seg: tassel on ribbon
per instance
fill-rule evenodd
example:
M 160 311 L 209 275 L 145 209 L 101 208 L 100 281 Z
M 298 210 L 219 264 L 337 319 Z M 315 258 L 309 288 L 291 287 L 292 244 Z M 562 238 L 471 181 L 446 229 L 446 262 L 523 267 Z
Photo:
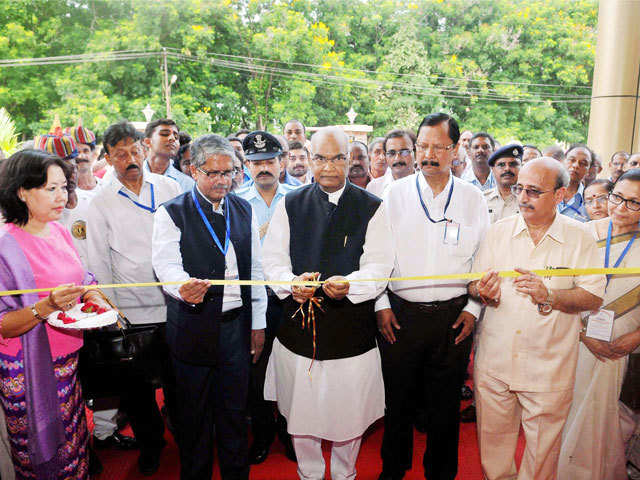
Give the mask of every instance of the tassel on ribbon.
M 291 317 L 294 321 L 297 315 L 300 314 L 302 318 L 301 325 L 301 329 L 311 328 L 313 337 L 313 356 L 308 371 L 310 378 L 311 376 L 311 370 L 316 354 L 316 330 L 315 307 L 317 307 L 320 311 L 324 312 L 321 305 L 323 298 L 319 297 L 310 297 L 306 302 L 301 304 Z M 307 306 L 307 311 L 305 315 L 305 306 Z

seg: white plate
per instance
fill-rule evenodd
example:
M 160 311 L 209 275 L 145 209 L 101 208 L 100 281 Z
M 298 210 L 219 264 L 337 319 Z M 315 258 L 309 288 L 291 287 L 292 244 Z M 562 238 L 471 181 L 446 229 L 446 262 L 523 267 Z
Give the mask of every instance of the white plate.
M 65 324 L 62 320 L 57 318 L 60 311 L 56 311 L 49 315 L 47 319 L 48 323 L 55 327 L 67 329 L 90 329 L 103 327 L 117 322 L 117 312 L 114 310 L 109 310 L 103 314 L 87 313 L 80 311 L 84 304 L 83 303 L 79 303 L 69 310 L 65 312 L 67 316 L 74 318 L 76 322 Z

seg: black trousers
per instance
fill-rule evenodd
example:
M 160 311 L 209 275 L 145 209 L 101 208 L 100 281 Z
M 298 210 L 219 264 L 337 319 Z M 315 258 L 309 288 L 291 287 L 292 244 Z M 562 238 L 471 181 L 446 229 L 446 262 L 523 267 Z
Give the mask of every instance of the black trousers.
M 152 340 L 145 350 L 141 355 L 145 360 L 139 367 L 131 372 L 126 380 L 127 386 L 121 398 L 121 408 L 129 414 L 130 421 L 133 432 L 140 445 L 141 451 L 152 451 L 161 449 L 165 444 L 164 437 L 164 422 L 156 401 L 155 391 L 160 383 L 163 389 L 167 410 L 171 413 L 175 403 L 175 381 L 170 363 L 170 357 L 165 334 L 165 323 L 156 325 Z
M 249 352 L 244 339 L 243 325 L 236 310 L 234 315 L 223 317 L 220 327 L 217 364 L 213 366 L 196 365 L 185 363 L 173 357 L 173 362 L 177 388 L 176 421 L 175 427 L 181 462 L 181 480 L 211 480 L 213 471 L 213 457 L 214 439 L 217 447 L 222 480 L 248 480 L 249 471 L 248 456 L 248 427 L 246 414 L 249 380 Z
M 386 399 L 385 426 L 381 454 L 383 462 L 383 470 L 386 474 L 401 476 L 412 467 L 413 447 L 413 422 L 417 399 L 422 399 L 426 413 L 427 446 L 423 459 L 425 477 L 431 480 L 454 480 L 457 473 L 461 388 L 468 363 L 472 341 L 472 334 L 457 346 L 454 342 L 462 327 L 454 330 L 452 326 L 465 305 L 467 297 L 463 296 L 448 301 L 423 304 L 408 302 L 391 293 L 390 297 L 392 309 L 401 327 L 395 331 L 397 342 L 390 345 L 385 339 L 379 338 Z
M 273 292 L 268 290 L 268 305 L 266 315 L 267 328 L 266 328 L 264 349 L 257 363 L 251 364 L 250 371 L 249 409 L 252 421 L 252 432 L 255 442 L 270 445 L 274 438 L 278 428 L 283 428 L 286 435 L 286 420 L 278 414 L 278 423 L 274 414 L 276 410 L 275 403 L 264 399 L 264 387 L 267 365 L 278 329 L 282 321 L 283 309 L 282 303 Z

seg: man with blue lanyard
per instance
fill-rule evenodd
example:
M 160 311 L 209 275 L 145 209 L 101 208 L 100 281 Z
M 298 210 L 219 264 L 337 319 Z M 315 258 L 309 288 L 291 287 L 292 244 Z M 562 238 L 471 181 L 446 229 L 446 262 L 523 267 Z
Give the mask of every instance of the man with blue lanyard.
M 212 478 L 214 442 L 217 447 L 222 480 L 248 480 L 249 474 L 246 410 L 249 385 L 249 365 L 259 360 L 264 342 L 265 314 L 267 304 L 264 285 L 211 285 L 210 280 L 263 280 L 258 224 L 249 203 L 235 195 L 228 195 L 236 172 L 233 163 L 235 152 L 227 139 L 211 134 L 196 139 L 191 148 L 192 155 L 191 172 L 197 184 L 193 189 L 162 205 L 155 214 L 152 244 L 153 268 L 161 281 L 187 283 L 164 286 L 167 303 L 167 339 L 177 386 L 176 438 L 180 452 L 181 480 L 208 480 Z
M 158 206 L 180 194 L 180 189 L 176 181 L 143 170 L 143 149 L 137 140 L 135 127 L 128 123 L 119 123 L 106 128 L 103 139 L 107 162 L 114 167 L 114 175 L 110 183 L 100 189 L 91 202 L 87 214 L 87 265 L 100 284 L 156 282 L 156 278 L 153 271 L 150 248 L 153 226 L 153 215 Z M 131 380 L 123 402 L 127 404 L 133 430 L 141 449 L 139 468 L 143 474 L 152 474 L 158 469 L 160 453 L 165 444 L 163 438 L 164 426 L 155 398 L 155 389 L 150 381 L 141 378 L 139 382 Z M 166 358 L 166 343 L 164 337 L 164 326 L 166 319 L 166 306 L 160 287 L 120 288 L 109 291 L 114 302 L 133 325 L 155 325 L 154 343 L 150 350 L 158 355 L 160 365 Z M 172 385 L 165 374 L 165 402 L 171 414 Z
M 264 131 L 255 131 L 248 134 L 243 142 L 247 166 L 253 179 L 252 184 L 247 187 L 243 186 L 234 193 L 249 202 L 260 227 L 260 239 L 264 238 L 277 205 L 287 193 L 297 188 L 278 181 L 282 164 L 278 159 L 282 154 L 281 145 L 276 137 Z M 295 454 L 291 440 L 286 430 L 286 420 L 279 414 L 277 424 L 274 414 L 274 403 L 266 401 L 263 394 L 266 369 L 273 342 L 283 315 L 282 303 L 271 289 L 267 287 L 268 303 L 266 318 L 267 323 L 264 349 L 262 357 L 251 369 L 251 383 L 249 404 L 252 421 L 253 443 L 249 452 L 249 461 L 253 464 L 262 463 L 266 458 L 277 430 L 278 436 L 285 446 L 286 456 L 295 462 Z
M 558 205 L 558 212 L 581 222 L 587 222 L 588 220 L 583 194 L 584 190 L 583 179 L 587 174 L 593 160 L 593 155 L 590 149 L 586 145 L 580 144 L 573 144 L 567 151 L 563 163 L 570 176 L 570 181 L 563 199 Z
M 178 127 L 174 121 L 170 119 L 158 119 L 148 124 L 145 129 L 145 137 L 143 141 L 148 149 L 149 153 L 144 165 L 144 170 L 168 177 L 176 181 L 180 186 L 182 192 L 190 191 L 193 187 L 194 183 L 193 179 L 174 167 L 173 164 L 173 158 L 177 155 L 179 147 L 179 131 Z
M 412 465 L 414 411 L 420 398 L 426 412 L 426 432 L 429 439 L 423 461 L 425 476 L 431 480 L 454 480 L 457 472 L 461 390 L 470 354 L 474 323 L 482 307 L 467 297 L 466 280 L 422 280 L 418 281 L 391 281 L 387 291 L 377 299 L 375 306 L 380 337 L 377 342 L 381 351 L 386 403 L 384 437 L 381 451 L 383 470 L 379 480 L 401 480 Z M 461 274 L 470 272 L 474 255 L 489 224 L 488 210 L 481 191 L 470 183 L 453 176 L 450 167 L 458 152 L 460 133 L 456 120 L 443 112 L 426 116 L 419 127 L 416 148 L 417 173 L 391 183 L 384 197 L 385 214 L 391 227 L 394 268 L 391 278 L 435 274 Z

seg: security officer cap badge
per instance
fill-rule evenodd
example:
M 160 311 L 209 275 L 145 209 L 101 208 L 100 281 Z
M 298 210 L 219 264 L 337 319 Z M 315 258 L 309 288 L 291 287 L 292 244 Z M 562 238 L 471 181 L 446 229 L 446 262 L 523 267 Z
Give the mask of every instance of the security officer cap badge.
M 269 159 L 279 156 L 283 153 L 280 143 L 276 137 L 269 133 L 264 131 L 253 131 L 246 136 L 243 141 L 243 148 L 246 160 L 253 161 Z
M 521 161 L 523 153 L 523 146 L 516 144 L 510 144 L 502 147 L 497 150 L 489 157 L 488 162 L 489 167 L 493 167 L 496 161 L 501 158 L 516 158 Z

